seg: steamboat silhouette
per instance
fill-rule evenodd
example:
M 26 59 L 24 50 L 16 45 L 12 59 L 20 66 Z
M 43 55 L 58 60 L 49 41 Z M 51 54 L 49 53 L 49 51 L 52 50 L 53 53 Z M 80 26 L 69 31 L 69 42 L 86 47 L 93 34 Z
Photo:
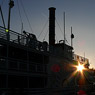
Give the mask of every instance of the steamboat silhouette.
M 89 69 L 89 61 L 87 58 L 74 54 L 72 44 L 71 46 L 66 44 L 65 40 L 61 40 L 57 43 L 55 43 L 55 12 L 56 8 L 52 7 L 49 8 L 49 44 L 46 40 L 42 42 L 37 40 L 36 35 L 26 32 L 28 31 L 23 31 L 23 33 L 21 34 L 14 31 L 10 30 L 10 17 L 11 9 L 14 5 L 14 1 L 10 0 L 9 5 L 9 11 L 8 26 L 6 29 L 4 22 L 4 20 L 2 12 L 1 7 L 0 8 L 2 19 L 4 26 L 0 26 L 0 94 L 3 95 L 53 95 L 95 95 L 95 71 L 91 69 Z M 82 64 L 86 64 L 83 66 L 87 69 L 82 71 L 82 73 L 76 69 L 73 65 L 77 66 L 79 61 Z M 74 36 L 71 32 L 71 41 L 74 37 Z M 76 72 L 76 73 L 73 72 L 77 71 Z

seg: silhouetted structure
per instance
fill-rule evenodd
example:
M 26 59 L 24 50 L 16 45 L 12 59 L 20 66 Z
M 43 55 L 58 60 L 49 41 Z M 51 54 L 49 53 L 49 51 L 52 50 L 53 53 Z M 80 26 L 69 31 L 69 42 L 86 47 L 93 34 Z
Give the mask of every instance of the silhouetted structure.
M 55 8 L 51 7 L 52 8 L 49 8 L 50 17 L 49 18 L 50 22 L 49 23 L 49 46 L 48 44 L 45 40 L 45 42 L 41 42 L 37 40 L 36 36 L 25 31 L 23 31 L 23 34 L 20 34 L 11 30 L 6 31 L 8 30 L 5 28 L 0 26 L 0 91 L 2 91 L 2 94 L 8 95 L 12 94 L 10 95 L 76 95 L 76 94 L 80 88 L 79 87 L 80 84 L 78 84 L 79 76 L 73 76 L 71 79 L 71 74 L 77 69 L 71 66 L 74 65 L 74 61 L 76 63 L 75 66 L 78 63 L 77 60 L 81 59 L 80 63 L 84 64 L 84 60 L 88 60 L 87 58 L 84 58 L 80 56 L 73 54 L 72 49 L 73 51 L 73 47 L 69 46 L 70 45 L 65 44 L 63 40 L 60 40 L 56 45 L 55 40 Z M 84 75 L 86 76 L 86 84 L 84 85 L 82 85 L 81 89 L 85 90 L 88 94 L 91 89 L 92 86 L 94 90 L 94 85 L 92 85 L 93 81 L 90 77 L 93 76 L 93 71 L 90 71 L 89 66 L 89 61 L 87 61 L 87 64 L 85 64 L 85 67 L 89 70 L 88 76 Z M 10 38 L 11 39 L 7 39 L 7 33 L 9 34 Z
M 54 45 L 55 43 L 55 12 L 56 8 L 52 7 L 50 8 L 49 9 L 49 43 L 50 45 Z

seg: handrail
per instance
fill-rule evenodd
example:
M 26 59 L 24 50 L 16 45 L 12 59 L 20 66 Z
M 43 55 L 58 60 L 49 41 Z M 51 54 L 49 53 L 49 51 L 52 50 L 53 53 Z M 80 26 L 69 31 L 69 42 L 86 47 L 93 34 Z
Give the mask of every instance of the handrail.
M 60 50 L 56 48 L 56 47 L 48 45 L 48 43 L 46 42 L 41 42 L 35 39 L 31 39 L 33 38 L 28 35 L 24 35 L 23 33 L 23 35 L 19 33 L 15 32 L 11 30 L 7 30 L 7 29 L 1 26 L 0 27 L 0 38 L 1 38 L 7 41 L 21 45 L 30 47 L 32 49 L 40 51 L 54 55 L 66 57 L 71 60 L 73 58 L 71 56 L 73 55 L 67 51 L 62 52 L 64 53 L 58 51 Z M 9 32 L 9 36 L 11 37 L 6 37 L 8 36 L 7 33 L 8 32 Z M 8 39 L 9 38 L 11 39 Z
M 0 38 L 1 38 L 5 40 L 8 41 L 8 39 L 7 39 L 8 37 L 7 37 L 8 35 L 7 34 L 9 32 L 9 38 L 10 38 L 9 41 L 17 44 L 20 44 L 25 46 L 30 46 L 32 48 L 37 50 L 40 50 L 40 51 L 48 51 L 48 48 L 49 46 L 43 42 L 40 42 L 40 41 L 31 38 L 31 37 L 28 36 L 28 35 L 20 34 L 20 33 L 15 32 L 11 30 L 8 30 L 5 28 L 4 27 L 0 26 Z M 6 30 L 7 30 L 7 31 Z

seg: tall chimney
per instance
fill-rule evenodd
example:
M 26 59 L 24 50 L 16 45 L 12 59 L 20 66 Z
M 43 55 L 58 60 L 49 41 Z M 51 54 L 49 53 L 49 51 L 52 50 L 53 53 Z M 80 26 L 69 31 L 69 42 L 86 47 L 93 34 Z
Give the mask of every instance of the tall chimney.
M 49 45 L 54 45 L 55 43 L 55 12 L 56 8 L 52 7 L 50 7 L 49 10 Z

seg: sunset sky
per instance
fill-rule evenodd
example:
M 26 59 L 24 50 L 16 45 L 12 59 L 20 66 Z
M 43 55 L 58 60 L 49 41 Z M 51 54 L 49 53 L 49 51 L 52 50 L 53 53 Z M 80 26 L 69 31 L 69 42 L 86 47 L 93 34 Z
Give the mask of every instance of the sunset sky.
M 65 12 L 66 16 L 66 39 L 70 46 L 70 37 L 71 31 L 70 33 L 71 25 L 73 29 L 73 33 L 75 37 L 73 40 L 74 52 L 79 55 L 83 57 L 85 52 L 85 57 L 89 59 L 90 61 L 90 67 L 93 68 L 91 67 L 95 68 L 95 0 L 14 0 L 15 6 L 12 8 L 11 13 L 11 29 L 18 32 L 19 34 L 21 31 L 21 27 L 23 22 L 23 29 L 27 31 L 27 32 L 34 33 L 37 37 L 37 39 L 41 41 L 46 40 L 48 41 L 48 34 L 49 28 L 48 30 L 49 24 L 48 26 L 49 17 L 49 13 L 48 8 L 51 7 L 55 7 L 56 9 L 56 42 L 57 42 L 62 39 L 64 39 L 63 32 L 63 12 Z M 9 0 L 0 0 L 0 5 L 1 5 L 5 21 L 7 28 L 8 14 L 8 4 Z M 1 15 L 0 16 L 0 26 L 4 25 L 2 24 Z M 42 31 L 44 32 L 41 33 L 41 31 Z M 40 32 L 41 34 L 40 36 Z

